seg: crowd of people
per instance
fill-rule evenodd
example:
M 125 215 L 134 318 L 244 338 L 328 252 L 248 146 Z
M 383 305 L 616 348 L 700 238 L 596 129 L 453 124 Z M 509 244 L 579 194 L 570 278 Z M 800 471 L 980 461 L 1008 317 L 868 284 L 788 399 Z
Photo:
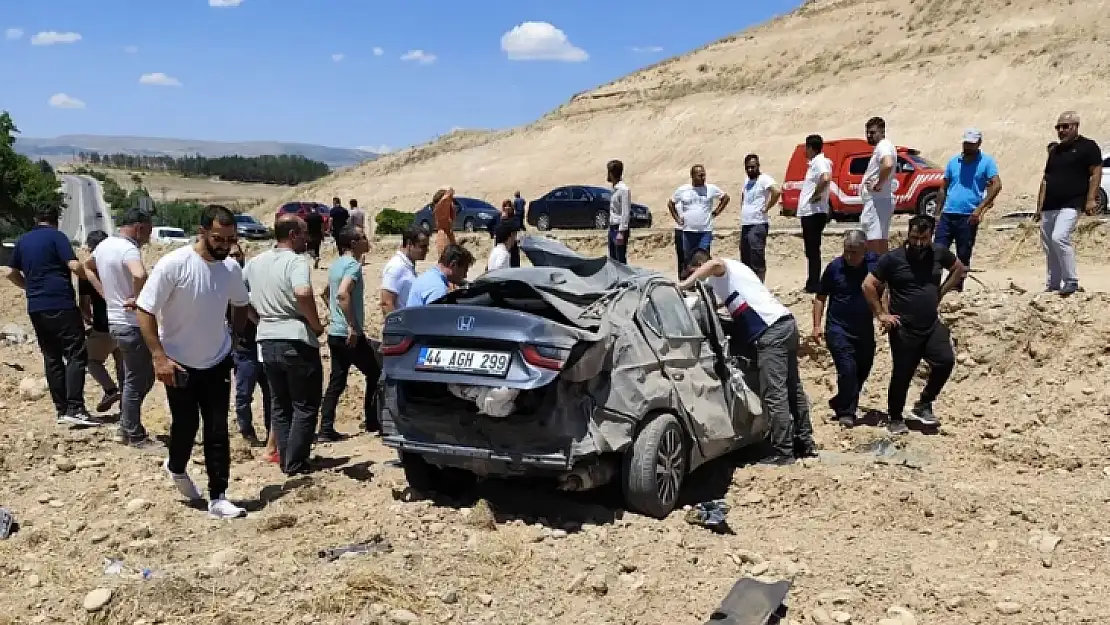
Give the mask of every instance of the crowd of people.
M 165 254 L 148 273 L 139 253 L 152 234 L 152 215 L 140 207 L 124 210 L 117 233 L 90 232 L 85 260 L 79 260 L 68 238 L 58 230 L 59 211 L 45 208 L 36 215 L 36 226 L 16 242 L 8 279 L 26 292 L 28 314 L 42 352 L 45 375 L 59 424 L 77 427 L 102 425 L 86 409 L 84 391 L 86 371 L 103 389 L 97 413 L 120 404 L 117 441 L 142 451 L 165 453 L 164 471 L 187 500 L 203 498 L 186 470 L 198 430 L 202 430 L 210 515 L 224 520 L 245 514 L 226 497 L 230 477 L 229 402 L 234 377 L 235 420 L 240 436 L 291 476 L 313 471 L 312 444 L 345 439 L 334 424 L 352 366 L 365 376 L 362 428 L 369 433 L 379 429 L 373 401 L 381 370 L 373 341 L 366 336 L 364 257 L 370 250 L 364 215 L 354 199 L 348 211 L 336 197 L 329 221 L 338 256 L 328 267 L 327 286 L 320 294 L 328 314 L 321 318 L 311 277 L 324 233 L 320 215 L 279 214 L 275 222 L 275 245 L 248 260 L 238 243 L 234 215 L 221 205 L 205 208 L 195 243 Z M 831 169 L 819 134 L 805 138 L 808 166 L 798 203 L 807 260 L 806 291 L 814 294 L 811 338 L 826 342 L 837 370 L 837 393 L 829 402 L 835 418 L 846 428 L 858 424 L 859 394 L 870 373 L 876 349 L 875 322 L 888 335 L 893 364 L 887 395 L 888 428 L 895 433 L 908 432 L 907 419 L 930 432 L 940 424 L 932 408 L 956 362 L 951 338 L 937 311 L 948 292 L 963 288 L 979 224 L 1002 190 L 997 164 L 981 150 L 982 134 L 973 128 L 964 132 L 962 150 L 946 166 L 938 216 L 911 217 L 903 247 L 888 249 L 894 200 L 891 182 L 897 155 L 881 118 L 871 118 L 864 127 L 873 151 L 860 191 L 864 205 L 859 228 L 845 233 L 842 252 L 822 269 L 821 236 L 828 219 Z M 798 370 L 800 334 L 795 316 L 765 287 L 769 212 L 782 197 L 779 183 L 761 171 L 758 155 L 745 157 L 739 260 L 712 257 L 714 221 L 731 202 L 729 194 L 707 180 L 706 168 L 698 163 L 667 203 L 675 225 L 675 248 L 681 289 L 703 280 L 732 318 L 729 340 L 755 351 L 763 401 L 771 420 L 773 453 L 763 462 L 779 466 L 816 453 L 809 404 Z M 1071 236 L 1080 210 L 1094 212 L 1102 162 L 1098 145 L 1079 134 L 1079 115 L 1069 111 L 1055 125 L 1059 141 L 1049 147 L 1036 210 L 1046 256 L 1046 290 L 1069 296 L 1079 288 Z M 466 282 L 476 257 L 454 238 L 455 190 L 446 187 L 433 195 L 437 255 L 435 264 L 418 274 L 416 268 L 429 255 L 430 236 L 414 225 L 402 234 L 400 247 L 383 267 L 378 298 L 383 316 L 402 308 L 429 305 Z M 632 202 L 623 162 L 614 159 L 605 166 L 611 192 L 608 249 L 613 260 L 626 263 Z M 518 239 L 523 228 L 524 202 L 519 193 L 503 203 L 486 271 L 520 266 Z M 157 380 L 164 384 L 171 418 L 167 445 L 152 438 L 143 424 L 143 403 Z M 909 384 L 922 359 L 931 365 L 927 383 L 908 415 L 904 413 Z M 255 387 L 261 388 L 265 439 L 259 438 L 251 412 Z M 325 386 L 321 352 L 324 335 L 332 366 Z M 113 357 L 115 378 L 106 365 Z

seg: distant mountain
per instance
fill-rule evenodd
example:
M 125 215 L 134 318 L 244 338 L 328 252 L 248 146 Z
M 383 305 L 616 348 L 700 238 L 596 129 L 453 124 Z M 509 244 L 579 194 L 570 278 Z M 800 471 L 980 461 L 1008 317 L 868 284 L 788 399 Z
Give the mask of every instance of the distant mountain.
M 275 155 L 298 155 L 325 163 L 334 168 L 349 166 L 378 157 L 375 153 L 360 149 L 338 148 L 308 144 L 267 141 L 226 142 L 147 137 L 84 135 L 66 135 L 53 138 L 17 137 L 15 147 L 18 152 L 34 159 L 44 159 L 54 164 L 72 161 L 78 152 L 98 152 L 102 154 L 112 154 L 119 153 L 137 155 L 178 157 L 198 154 L 210 158 L 233 155 L 250 156 Z

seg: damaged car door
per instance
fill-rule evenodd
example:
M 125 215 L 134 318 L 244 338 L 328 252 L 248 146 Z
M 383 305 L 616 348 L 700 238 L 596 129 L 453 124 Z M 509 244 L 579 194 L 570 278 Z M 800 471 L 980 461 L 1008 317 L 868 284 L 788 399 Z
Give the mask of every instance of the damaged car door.
M 712 458 L 729 452 L 737 437 L 728 408 L 728 404 L 720 375 L 716 366 L 718 359 L 705 335 L 700 331 L 683 297 L 672 283 L 659 282 L 650 286 L 642 305 L 640 316 L 646 330 L 646 335 L 676 393 L 676 403 L 689 419 L 689 428 L 703 458 Z

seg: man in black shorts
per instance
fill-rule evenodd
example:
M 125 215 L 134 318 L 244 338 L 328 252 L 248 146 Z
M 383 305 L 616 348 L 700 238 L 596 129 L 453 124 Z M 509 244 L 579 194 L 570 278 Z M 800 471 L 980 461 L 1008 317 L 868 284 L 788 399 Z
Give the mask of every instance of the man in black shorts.
M 323 218 L 317 209 L 313 208 L 304 218 L 307 227 L 308 241 L 308 246 L 307 250 L 314 260 L 314 267 L 318 269 L 319 263 L 320 249 L 324 234 Z
M 903 414 L 908 389 L 918 366 L 923 358 L 930 366 L 927 382 L 912 412 L 912 418 L 924 428 L 935 431 L 939 423 L 931 407 L 954 368 L 955 356 L 949 331 L 940 320 L 938 309 L 943 296 L 961 283 L 966 273 L 966 268 L 950 250 L 933 243 L 935 221 L 932 217 L 920 215 L 910 219 L 906 244 L 881 256 L 872 272 L 863 282 L 863 291 L 872 312 L 889 336 L 893 364 L 888 391 L 889 430 L 894 434 L 908 433 Z M 889 290 L 889 311 L 885 309 L 882 296 L 883 289 Z M 941 277 L 946 269 L 949 273 L 942 283 Z

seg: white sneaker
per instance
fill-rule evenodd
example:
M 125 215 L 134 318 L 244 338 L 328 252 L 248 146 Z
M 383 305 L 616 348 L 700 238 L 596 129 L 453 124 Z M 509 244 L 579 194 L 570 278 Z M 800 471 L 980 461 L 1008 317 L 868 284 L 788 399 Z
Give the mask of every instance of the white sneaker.
M 222 496 L 214 499 L 209 502 L 209 517 L 215 519 L 221 520 L 232 519 L 246 516 L 246 510 L 237 506 Z
M 99 427 L 101 423 L 90 419 L 87 415 L 81 414 L 74 414 L 70 415 L 58 415 L 56 422 L 59 425 L 64 425 L 73 428 L 82 428 Z
M 171 471 L 168 464 L 168 459 L 163 462 L 163 468 L 174 484 L 181 495 L 190 501 L 196 501 L 202 499 L 203 497 L 196 485 L 187 473 L 176 474 Z

